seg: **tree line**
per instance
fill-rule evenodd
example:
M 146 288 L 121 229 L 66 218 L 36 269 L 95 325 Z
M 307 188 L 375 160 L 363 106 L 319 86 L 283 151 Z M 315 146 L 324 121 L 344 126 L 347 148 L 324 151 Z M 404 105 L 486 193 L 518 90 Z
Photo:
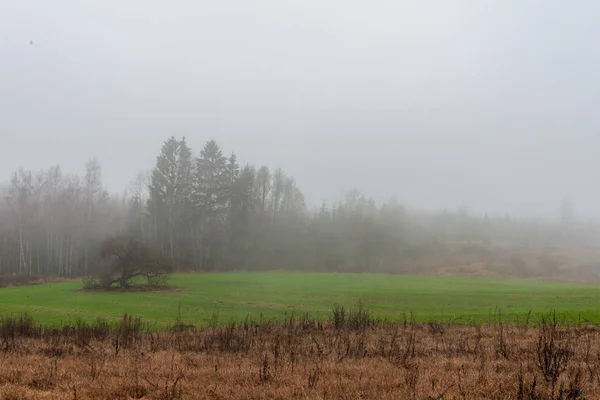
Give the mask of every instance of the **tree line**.
M 354 189 L 341 201 L 308 211 L 303 193 L 293 178 L 280 169 L 272 169 L 266 166 L 239 165 L 235 153 L 225 154 L 216 141 L 210 139 L 196 154 L 188 145 L 185 138 L 169 137 L 159 150 L 154 168 L 147 173 L 138 174 L 127 193 L 116 195 L 109 192 L 102 181 L 101 165 L 94 159 L 87 162 L 82 175 L 65 174 L 58 166 L 35 172 L 20 168 L 0 190 L 0 275 L 21 275 L 77 277 L 94 275 L 100 264 L 103 242 L 111 235 L 124 235 L 137 240 L 181 271 L 248 270 L 284 269 L 326 271 L 418 272 L 446 268 L 454 258 L 457 268 L 466 263 L 484 263 L 489 270 L 494 265 L 506 265 L 503 257 L 492 259 L 489 249 L 480 248 L 475 259 L 473 247 L 458 248 L 447 244 L 468 242 L 525 244 L 534 249 L 541 246 L 588 242 L 598 242 L 600 230 L 593 226 L 565 229 L 558 224 L 503 217 L 472 216 L 463 205 L 455 211 L 433 212 L 408 212 L 396 199 L 380 205 Z
M 63 173 L 58 166 L 36 172 L 20 169 L 12 174 L 9 184 L 1 188 L 0 219 L 0 274 L 20 274 L 54 276 L 89 276 L 97 266 L 102 242 L 108 235 L 127 234 L 138 239 L 170 259 L 176 269 L 193 271 L 230 270 L 290 269 L 313 270 L 368 269 L 386 259 L 397 257 L 402 230 L 403 209 L 397 202 L 380 207 L 355 191 L 349 194 L 346 200 L 330 208 L 324 206 L 316 212 L 309 212 L 302 192 L 293 178 L 280 169 L 273 170 L 266 166 L 239 165 L 235 153 L 226 155 L 215 140 L 209 140 L 196 155 L 183 138 L 170 137 L 164 143 L 158 154 L 155 167 L 147 174 L 139 173 L 125 195 L 111 195 L 102 182 L 101 167 L 95 159 L 89 161 L 82 176 Z
M 92 159 L 85 165 L 85 174 L 81 176 L 65 174 L 58 165 L 42 171 L 34 172 L 21 168 L 12 175 L 10 183 L 1 189 L 0 218 L 0 274 L 20 274 L 46 276 L 83 276 L 89 273 L 97 258 L 96 254 L 100 241 L 107 235 L 121 228 L 124 208 L 116 196 L 110 196 L 101 181 L 101 168 L 96 160 Z

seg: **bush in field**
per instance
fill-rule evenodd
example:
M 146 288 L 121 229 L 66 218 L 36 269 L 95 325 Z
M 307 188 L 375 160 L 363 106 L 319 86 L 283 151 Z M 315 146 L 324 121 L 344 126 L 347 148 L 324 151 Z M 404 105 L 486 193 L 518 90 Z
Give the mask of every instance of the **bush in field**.
M 173 271 L 173 266 L 169 259 L 165 257 L 153 248 L 145 244 L 133 236 L 125 235 L 107 237 L 103 243 L 100 250 L 101 271 L 98 277 L 85 280 L 83 284 L 85 289 L 108 289 L 117 283 L 121 290 L 135 286 L 135 280 L 139 277 L 146 277 L 148 285 L 155 286 L 166 285 L 168 278 L 168 274 Z

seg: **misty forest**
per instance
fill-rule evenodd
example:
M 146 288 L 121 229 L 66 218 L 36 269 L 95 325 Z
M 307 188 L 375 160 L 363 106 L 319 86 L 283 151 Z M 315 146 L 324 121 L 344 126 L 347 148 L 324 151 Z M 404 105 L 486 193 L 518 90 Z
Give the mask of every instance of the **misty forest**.
M 0 352 L 4 355 L 0 376 L 0 396 L 9 399 L 34 399 L 43 394 L 59 399 L 95 398 L 100 399 L 295 398 L 520 399 L 578 400 L 600 391 L 600 341 L 594 320 L 599 320 L 595 287 L 568 280 L 594 282 L 599 271 L 595 246 L 600 237 L 597 225 L 577 221 L 573 202 L 563 198 L 554 221 L 472 214 L 466 205 L 436 212 L 410 209 L 394 199 L 381 205 L 354 189 L 342 201 L 309 210 L 301 189 L 282 169 L 238 164 L 235 153 L 227 153 L 212 139 L 196 152 L 182 139 L 171 137 L 164 142 L 151 172 L 137 174 L 126 193 L 112 195 L 103 183 L 101 166 L 95 158 L 86 163 L 82 175 L 64 174 L 57 165 L 42 171 L 17 170 L 3 189 L 0 222 L 0 287 L 4 314 L 0 316 Z M 564 314 L 532 314 L 532 308 L 563 307 L 565 298 L 569 305 Z M 327 317 L 294 310 L 321 310 L 331 306 Z M 358 300 L 357 308 L 346 309 L 336 301 Z M 152 297 L 122 289 L 157 291 Z M 493 277 L 533 277 L 547 280 L 497 279 Z M 172 272 L 198 272 L 172 275 L 177 286 L 167 286 Z M 219 319 L 220 311 L 232 319 L 225 326 Z M 46 279 L 66 282 L 35 285 Z M 510 309 L 508 319 L 502 315 L 501 306 Z M 70 278 L 84 278 L 82 288 Z M 473 280 L 449 275 L 479 276 Z M 353 272 L 332 275 L 314 272 Z M 113 293 L 88 293 L 113 289 Z M 139 286 L 136 278 L 148 279 Z
M 600 271 L 593 245 L 600 239 L 600 229 L 591 223 L 576 223 L 573 204 L 567 199 L 557 200 L 557 217 L 555 222 L 499 215 L 472 215 L 466 205 L 437 212 L 406 209 L 396 198 L 379 205 L 356 189 L 342 201 L 308 210 L 301 189 L 285 171 L 264 166 L 238 165 L 235 153 L 227 153 L 212 139 L 196 152 L 187 146 L 185 138 L 170 137 L 164 142 L 151 172 L 138 174 L 125 194 L 111 194 L 102 181 L 102 168 L 96 159 L 90 159 L 81 175 L 64 174 L 58 165 L 38 172 L 20 168 L 2 188 L 2 202 L 0 206 L 0 275 L 83 277 L 94 275 L 101 264 L 100 251 L 103 241 L 111 235 L 125 235 L 136 238 L 168 260 L 177 271 L 226 271 L 287 270 L 429 274 L 433 273 L 496 276 L 593 278 Z

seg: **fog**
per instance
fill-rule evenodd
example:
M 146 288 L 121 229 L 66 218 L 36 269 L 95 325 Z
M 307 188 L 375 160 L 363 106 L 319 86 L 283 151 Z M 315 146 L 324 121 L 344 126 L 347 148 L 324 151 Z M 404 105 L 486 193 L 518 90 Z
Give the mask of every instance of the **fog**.
M 0 5 L 0 168 L 6 178 L 20 165 L 36 170 L 59 163 L 66 171 L 80 172 L 86 160 L 95 155 L 103 167 L 102 178 L 112 191 L 124 191 L 137 172 L 153 168 L 157 151 L 168 135 L 185 136 L 191 147 L 199 150 L 208 139 L 216 139 L 227 154 L 234 149 L 240 162 L 280 167 L 295 178 L 311 206 L 337 199 L 354 187 L 382 202 L 396 194 L 402 203 L 426 209 L 453 208 L 464 202 L 475 212 L 556 215 L 565 194 L 573 198 L 579 216 L 599 215 L 600 194 L 599 123 L 595 107 L 600 99 L 600 54 L 594 49 L 600 30 L 600 3 L 593 1 L 356 1 L 172 1 L 52 1 L 3 0 Z

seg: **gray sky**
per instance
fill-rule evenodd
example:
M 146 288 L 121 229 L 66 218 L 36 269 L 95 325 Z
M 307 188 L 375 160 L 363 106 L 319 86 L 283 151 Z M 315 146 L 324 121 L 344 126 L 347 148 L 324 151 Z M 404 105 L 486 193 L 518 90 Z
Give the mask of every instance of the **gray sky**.
M 215 138 L 227 152 L 235 150 L 241 162 L 279 167 L 294 176 L 313 205 L 355 187 L 381 201 L 396 193 L 402 202 L 426 208 L 453 207 L 464 201 L 477 212 L 557 213 L 563 195 L 570 194 L 580 214 L 600 214 L 600 115 L 600 52 L 596 51 L 600 28 L 600 2 L 593 0 L 402 1 L 324 0 L 157 1 L 1 0 L 0 5 L 0 171 L 5 178 L 19 166 L 36 169 L 59 163 L 67 171 L 81 171 L 86 160 L 96 155 L 103 168 L 103 177 L 111 190 L 123 190 L 138 171 L 151 168 L 162 143 L 169 135 L 185 136 L 196 152 L 207 139 Z

